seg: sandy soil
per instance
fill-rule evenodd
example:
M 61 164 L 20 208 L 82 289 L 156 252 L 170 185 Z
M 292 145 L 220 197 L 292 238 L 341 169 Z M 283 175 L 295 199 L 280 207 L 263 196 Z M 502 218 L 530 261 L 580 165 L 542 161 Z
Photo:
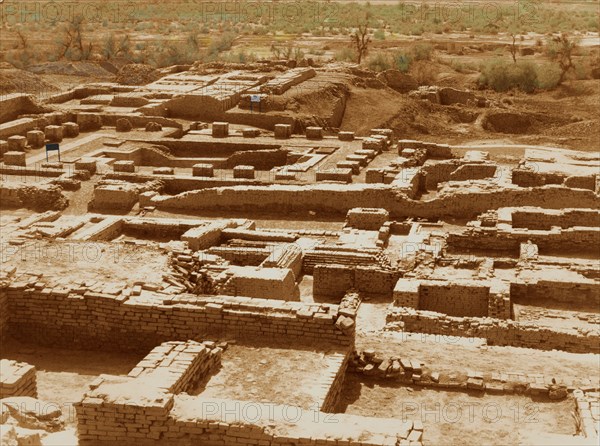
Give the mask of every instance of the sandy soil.
M 514 347 L 482 346 L 482 340 L 475 338 L 457 338 L 423 334 L 386 333 L 376 336 L 358 335 L 356 343 L 358 351 L 371 348 L 387 355 L 420 359 L 435 371 L 454 372 L 470 370 L 493 373 L 510 371 L 544 375 L 554 377 L 592 379 L 600 385 L 598 370 L 600 366 L 600 356 L 592 354 L 578 354 L 559 351 L 543 351 Z
M 133 367 L 143 358 L 143 354 L 122 353 L 103 351 L 89 351 L 40 347 L 33 344 L 24 344 L 12 339 L 2 339 L 1 350 L 1 357 L 28 363 L 35 366 L 38 392 L 38 398 L 52 406 L 62 408 L 66 425 L 76 425 L 76 416 L 72 404 L 79 401 L 91 382 L 102 374 L 126 376 Z
M 326 373 L 326 352 L 309 350 L 291 349 L 287 346 L 275 347 L 253 347 L 234 344 L 229 346 L 223 355 L 221 369 L 206 384 L 202 384 L 193 394 L 200 394 L 205 397 L 224 398 L 294 405 L 307 408 L 324 396 L 316 384 L 319 377 Z
M 459 444 L 469 446 L 488 444 L 518 444 L 523 434 L 540 437 L 548 433 L 570 435 L 575 434 L 575 425 L 571 413 L 575 406 L 574 401 L 569 399 L 558 402 L 543 401 L 534 401 L 528 398 L 516 396 L 482 396 L 432 390 L 405 388 L 400 386 L 389 386 L 374 382 L 361 382 L 363 378 L 358 379 L 357 375 L 349 374 L 346 379 L 339 408 L 346 413 L 380 417 L 391 417 L 403 420 L 420 420 L 424 427 L 423 443 L 438 446 Z

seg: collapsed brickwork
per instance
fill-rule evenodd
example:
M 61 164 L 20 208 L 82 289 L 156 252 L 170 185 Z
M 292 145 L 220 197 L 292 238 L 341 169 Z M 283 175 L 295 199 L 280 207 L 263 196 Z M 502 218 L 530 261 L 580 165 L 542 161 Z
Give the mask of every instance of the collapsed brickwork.
M 483 338 L 491 345 L 527 347 L 543 350 L 551 350 L 555 349 L 579 353 L 599 353 L 600 333 L 582 333 L 575 330 L 561 330 L 548 328 L 534 324 L 483 318 L 467 317 L 454 317 L 439 313 L 402 308 L 391 310 L 387 316 L 388 326 L 392 330 L 396 329 L 410 332 Z

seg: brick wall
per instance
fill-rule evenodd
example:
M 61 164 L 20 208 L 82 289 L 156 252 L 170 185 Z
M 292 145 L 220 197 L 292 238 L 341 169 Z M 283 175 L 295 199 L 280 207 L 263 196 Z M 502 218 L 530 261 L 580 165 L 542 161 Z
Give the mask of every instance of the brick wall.
M 0 398 L 4 398 L 14 396 L 27 396 L 37 398 L 36 370 L 34 366 L 26 363 L 5 359 L 0 360 Z
M 313 294 L 319 296 L 334 297 L 339 298 L 343 297 L 348 290 L 355 289 L 363 293 L 368 294 L 389 297 L 391 301 L 394 286 L 400 274 L 399 272 L 375 267 L 361 266 L 355 266 L 332 264 L 317 264 L 313 270 Z
M 406 308 L 397 308 L 390 311 L 387 316 L 388 329 L 396 328 L 409 332 L 437 334 L 464 337 L 473 337 L 486 338 L 489 345 L 513 346 L 547 350 L 555 349 L 578 353 L 600 353 L 600 334 L 596 333 L 582 334 L 575 330 L 557 330 L 532 324 L 525 324 L 512 321 L 492 320 L 483 318 L 453 317 L 438 313 L 417 310 Z
M 143 402 L 124 401 L 120 404 L 112 403 L 114 389 L 99 387 L 97 391 L 105 391 L 100 397 L 86 396 L 77 407 L 78 419 L 87 421 L 78 425 L 80 444 L 85 446 L 117 444 L 140 445 L 152 445 L 165 444 L 176 446 L 195 444 L 206 446 L 240 445 L 289 446 L 300 444 L 319 446 L 340 446 L 342 441 L 345 446 L 389 446 L 410 438 L 405 444 L 420 446 L 423 433 L 422 427 L 410 421 L 381 418 L 374 418 L 343 414 L 331 414 L 295 407 L 245 401 L 198 397 L 185 395 L 157 394 Z M 88 429 L 88 421 L 104 420 L 101 429 Z
M 469 218 L 490 210 L 508 206 L 535 206 L 542 205 L 547 208 L 563 208 L 565 203 L 569 203 L 574 207 L 592 208 L 597 209 L 600 205 L 600 198 L 592 191 L 580 189 L 571 189 L 560 186 L 546 186 L 538 188 L 505 188 L 481 184 L 472 184 L 469 188 L 457 187 L 463 183 L 446 183 L 447 187 L 440 191 L 435 198 L 425 201 L 414 201 L 387 185 L 371 184 L 353 184 L 344 186 L 329 184 L 307 186 L 273 185 L 266 187 L 259 186 L 229 187 L 191 191 L 180 195 L 154 197 L 151 204 L 161 209 L 175 209 L 190 210 L 211 209 L 250 210 L 254 212 L 260 209 L 280 212 L 313 210 L 327 214 L 345 215 L 347 211 L 355 207 L 375 207 L 387 209 L 391 217 L 438 218 L 451 216 Z
M 190 295 L 174 296 L 156 294 L 149 300 L 128 296 L 128 292 L 113 295 L 90 292 L 83 288 L 73 290 L 58 288 L 34 288 L 24 283 L 14 282 L 8 289 L 10 334 L 17 338 L 46 345 L 76 346 L 94 349 L 135 350 L 151 348 L 163 341 L 197 339 L 207 336 L 227 336 L 237 339 L 289 339 L 304 345 L 320 341 L 336 345 L 352 345 L 354 336 L 354 329 L 343 334 L 335 325 L 338 318 L 338 306 L 325 304 L 310 304 L 229 296 L 203 297 Z
M 8 297 L 6 290 L 4 286 L 0 286 L 0 339 L 2 339 L 7 335 L 8 329 L 9 314 Z

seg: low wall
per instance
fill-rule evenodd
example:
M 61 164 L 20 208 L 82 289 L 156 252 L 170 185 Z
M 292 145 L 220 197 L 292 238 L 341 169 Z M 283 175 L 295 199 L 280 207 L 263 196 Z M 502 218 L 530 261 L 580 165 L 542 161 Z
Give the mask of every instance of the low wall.
M 104 174 L 104 178 L 109 179 L 128 181 L 134 183 L 141 183 L 154 180 L 159 180 L 163 181 L 165 193 L 170 194 L 178 194 L 208 188 L 214 188 L 228 186 L 237 186 L 242 185 L 247 186 L 263 184 L 258 180 L 226 178 L 212 178 L 171 175 L 159 175 L 128 173 L 110 173 Z
M 600 227 L 593 228 L 585 227 L 575 227 L 566 229 L 554 228 L 549 231 L 520 229 L 512 229 L 508 231 L 502 231 L 494 228 L 479 230 L 468 229 L 460 234 L 449 234 L 447 238 L 447 246 L 452 249 L 460 248 L 467 249 L 506 250 L 518 252 L 520 244 L 530 241 L 539 247 L 540 251 L 560 252 L 598 252 L 597 247 L 600 243 Z
M 486 338 L 489 345 L 525 347 L 542 350 L 562 350 L 577 353 L 600 353 L 600 333 L 591 333 L 584 335 L 575 330 L 556 330 L 531 324 L 525 324 L 512 321 L 485 318 L 453 317 L 438 313 L 416 310 L 402 307 L 390 311 L 387 316 L 387 328 L 391 330 L 397 329 L 409 332 L 437 334 L 461 337 L 469 337 Z
M 579 227 L 596 227 L 600 226 L 600 214 L 597 210 L 585 209 L 566 209 L 562 211 L 552 211 L 544 209 L 514 209 L 511 213 L 511 222 L 513 228 L 525 228 L 535 230 L 550 230 L 554 225 L 562 228 Z
M 410 277 L 410 279 L 399 279 L 394 288 L 393 297 L 395 306 L 435 312 L 460 317 L 490 317 L 502 319 L 511 319 L 511 300 L 509 296 L 509 284 L 499 281 L 451 281 L 418 280 Z
M 62 193 L 62 189 L 56 185 L 43 184 L 33 185 L 17 183 L 8 183 L 0 181 L 0 208 L 25 208 L 38 211 L 55 210 L 60 210 L 68 207 L 68 200 Z
M 374 267 L 341 265 L 337 264 L 319 264 L 314 267 L 313 274 L 313 295 L 320 296 L 342 298 L 348 290 L 353 289 L 365 294 L 384 296 L 391 300 L 394 286 L 400 274 L 399 272 Z
M 591 279 L 584 282 L 571 282 L 547 280 L 538 280 L 537 282 L 517 283 L 511 283 L 511 290 L 510 288 L 511 299 L 514 303 L 538 301 L 542 304 L 546 302 L 551 301 L 562 303 L 568 303 L 570 308 L 600 308 L 600 283 Z
M 22 282 L 14 282 L 8 287 L 9 325 L 10 334 L 19 339 L 45 345 L 117 350 L 139 350 L 148 349 L 165 341 L 197 339 L 207 336 L 226 336 L 236 339 L 258 339 L 263 340 L 290 339 L 302 346 L 320 341 L 334 345 L 352 345 L 354 338 L 354 329 L 342 331 L 335 326 L 338 319 L 338 306 L 325 304 L 314 305 L 302 303 L 228 296 L 212 297 L 160 295 L 153 295 L 152 302 L 130 296 L 130 290 L 114 295 L 91 292 L 82 287 L 74 290 L 59 288 L 34 288 Z
M 42 113 L 46 111 L 45 108 L 35 103 L 31 95 L 19 93 L 13 93 L 0 98 L 0 123 L 4 123 L 12 120 L 16 118 L 20 115 L 27 114 Z
M 386 446 L 399 444 L 403 440 L 412 446 L 421 446 L 422 428 L 411 421 L 381 418 L 374 418 L 343 414 L 329 414 L 314 410 L 307 410 L 294 406 L 200 397 L 155 392 L 143 402 L 129 401 L 123 404 L 109 402 L 117 389 L 100 386 L 97 393 L 90 392 L 76 408 L 79 420 L 103 420 L 102 429 L 89 428 L 80 421 L 79 430 L 79 439 L 81 446 L 114 444 L 186 446 L 192 444 L 207 446 L 239 445 L 290 446 L 302 445 L 329 446 Z M 103 391 L 109 394 L 99 394 Z
M 2 339 L 7 335 L 8 331 L 9 312 L 8 301 L 8 296 L 5 288 L 3 283 L 1 288 L 0 286 L 0 339 Z
M 451 216 L 465 218 L 474 217 L 489 210 L 510 206 L 530 206 L 543 205 L 547 208 L 561 209 L 566 202 L 578 207 L 597 209 L 600 205 L 600 199 L 594 192 L 580 189 L 571 189 L 558 186 L 548 186 L 537 188 L 501 188 L 485 186 L 444 190 L 436 198 L 425 201 L 411 200 L 401 193 L 388 186 L 375 184 L 323 185 L 295 186 L 278 185 L 264 186 L 226 187 L 187 192 L 174 196 L 160 196 L 153 198 L 152 203 L 160 209 L 198 210 L 205 209 L 216 209 L 246 211 L 304 212 L 311 210 L 326 214 L 344 215 L 351 209 L 357 207 L 376 207 L 388 210 L 392 217 L 409 217 L 438 218 Z
M 18 362 L 13 360 L 3 359 L 0 362 L 0 399 L 15 396 L 27 396 L 37 398 L 37 393 L 36 370 L 34 366 L 23 362 Z

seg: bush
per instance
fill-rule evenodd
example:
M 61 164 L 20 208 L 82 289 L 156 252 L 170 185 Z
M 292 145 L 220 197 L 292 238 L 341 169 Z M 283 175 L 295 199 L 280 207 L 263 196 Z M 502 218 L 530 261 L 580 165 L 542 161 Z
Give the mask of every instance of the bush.
M 560 79 L 561 73 L 560 68 L 553 64 L 543 64 L 537 67 L 538 81 L 538 88 L 543 89 L 549 90 L 555 88 L 558 84 Z
M 357 55 L 355 50 L 351 48 L 347 47 L 345 47 L 339 50 L 338 50 L 334 53 L 334 57 L 336 61 L 345 62 L 356 62 L 357 58 Z
M 375 39 L 380 40 L 385 40 L 385 32 L 383 29 L 379 29 L 375 31 L 373 35 Z
M 208 48 L 209 55 L 215 55 L 224 51 L 230 50 L 236 37 L 236 35 L 230 32 L 223 33 L 223 35 L 216 39 L 211 41 Z
M 381 53 L 378 53 L 374 56 L 370 57 L 367 61 L 367 65 L 370 70 L 379 72 L 387 70 L 391 68 L 391 63 L 385 55 Z
M 538 86 L 538 78 L 536 66 L 530 62 L 512 63 L 505 60 L 493 60 L 482 65 L 481 70 L 481 75 L 478 81 L 480 85 L 487 87 L 499 92 L 504 92 L 514 88 L 519 89 L 527 93 L 532 93 Z
M 434 47 L 430 44 L 419 44 L 414 45 L 411 52 L 412 52 L 414 60 L 418 61 L 425 60 L 431 60 L 432 55 Z
M 392 53 L 392 55 L 394 62 L 394 67 L 400 71 L 404 73 L 408 72 L 411 64 L 412 60 L 411 56 L 400 52 Z

